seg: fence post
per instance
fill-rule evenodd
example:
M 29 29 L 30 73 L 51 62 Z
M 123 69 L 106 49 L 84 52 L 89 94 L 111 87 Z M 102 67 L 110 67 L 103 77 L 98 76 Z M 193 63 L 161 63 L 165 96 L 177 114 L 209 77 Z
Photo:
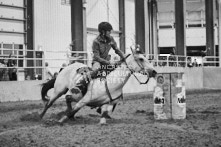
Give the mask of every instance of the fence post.
M 3 41 L 1 44 L 1 55 L 3 55 Z
M 46 75 L 45 70 L 45 53 L 46 52 L 42 51 L 42 68 L 43 66 L 42 70 L 43 74 L 42 72 L 42 80 L 45 80 Z

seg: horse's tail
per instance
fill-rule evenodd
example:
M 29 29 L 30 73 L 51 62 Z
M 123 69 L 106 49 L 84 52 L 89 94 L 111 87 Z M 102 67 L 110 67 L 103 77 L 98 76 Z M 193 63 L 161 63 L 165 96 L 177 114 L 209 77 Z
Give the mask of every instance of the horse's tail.
M 50 89 L 54 88 L 54 84 L 56 80 L 55 78 L 53 79 L 52 79 L 40 85 L 42 85 L 41 91 L 41 95 L 42 99 L 44 102 L 48 102 L 49 100 L 47 97 L 46 99 L 47 93 Z

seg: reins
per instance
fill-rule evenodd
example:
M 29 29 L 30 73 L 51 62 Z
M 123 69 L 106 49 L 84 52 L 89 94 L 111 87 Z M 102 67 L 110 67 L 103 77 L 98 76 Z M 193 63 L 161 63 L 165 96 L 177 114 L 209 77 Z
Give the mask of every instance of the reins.
M 129 67 L 126 61 L 126 60 L 130 55 L 129 53 L 125 58 L 124 57 L 122 61 L 126 64 L 126 66 L 130 71 L 130 72 L 136 79 L 140 84 L 147 84 L 148 83 L 150 78 L 148 77 L 147 81 L 145 82 L 141 82 L 134 73 L 135 73 L 135 71 Z M 114 99 L 113 99 L 109 90 L 108 87 L 106 77 L 105 80 L 105 86 L 106 92 L 110 100 L 111 103 L 113 101 L 120 98 L 121 97 L 123 97 L 123 94 L 122 94 L 116 98 Z M 137 62 L 136 62 L 141 69 L 144 70 L 144 67 L 142 66 Z
M 113 99 L 109 90 L 108 87 L 106 77 L 105 80 L 105 86 L 106 92 L 110 100 L 110 102 L 111 102 L 122 97 L 123 100 L 123 96 L 122 92 L 121 95 L 114 99 Z M 123 60 L 119 62 L 125 62 L 126 66 L 127 65 L 126 60 L 130 55 L 129 53 L 125 58 L 121 59 Z

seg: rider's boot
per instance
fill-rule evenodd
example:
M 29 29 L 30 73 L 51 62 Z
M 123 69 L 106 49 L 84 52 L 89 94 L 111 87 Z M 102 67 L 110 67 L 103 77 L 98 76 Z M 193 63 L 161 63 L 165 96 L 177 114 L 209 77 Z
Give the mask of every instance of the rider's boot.
M 75 94 L 83 93 L 81 94 L 84 95 L 86 94 L 88 85 L 91 79 L 94 79 L 96 77 L 98 70 L 93 70 L 95 71 L 88 72 L 87 75 L 83 76 L 84 77 L 80 80 L 78 82 L 75 87 L 71 89 L 71 92 Z
M 88 84 L 89 83 L 87 78 L 85 77 L 83 77 L 83 78 L 79 80 L 75 87 L 71 89 L 71 91 L 73 94 L 77 94 L 82 93 L 83 96 L 85 93 L 86 93 Z

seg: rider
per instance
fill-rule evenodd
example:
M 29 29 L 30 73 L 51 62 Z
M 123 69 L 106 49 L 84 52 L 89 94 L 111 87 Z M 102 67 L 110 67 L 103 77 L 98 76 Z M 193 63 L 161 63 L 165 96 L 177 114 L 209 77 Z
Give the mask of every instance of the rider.
M 122 51 L 119 50 L 116 43 L 114 39 L 110 34 L 113 29 L 111 24 L 107 22 L 101 22 L 98 26 L 99 35 L 98 36 L 93 42 L 92 48 L 94 56 L 93 55 L 92 67 L 92 71 L 88 73 L 88 75 L 83 78 L 78 82 L 74 88 L 72 88 L 72 92 L 76 93 L 77 94 L 84 91 L 87 87 L 88 81 L 87 83 L 87 79 L 90 77 L 92 79 L 96 78 L 99 70 L 101 69 L 101 67 L 109 65 L 113 65 L 113 67 L 116 63 L 112 61 L 109 61 L 109 55 L 108 55 L 111 48 L 113 48 L 114 49 L 116 54 L 117 54 L 123 59 L 124 59 L 124 55 Z

